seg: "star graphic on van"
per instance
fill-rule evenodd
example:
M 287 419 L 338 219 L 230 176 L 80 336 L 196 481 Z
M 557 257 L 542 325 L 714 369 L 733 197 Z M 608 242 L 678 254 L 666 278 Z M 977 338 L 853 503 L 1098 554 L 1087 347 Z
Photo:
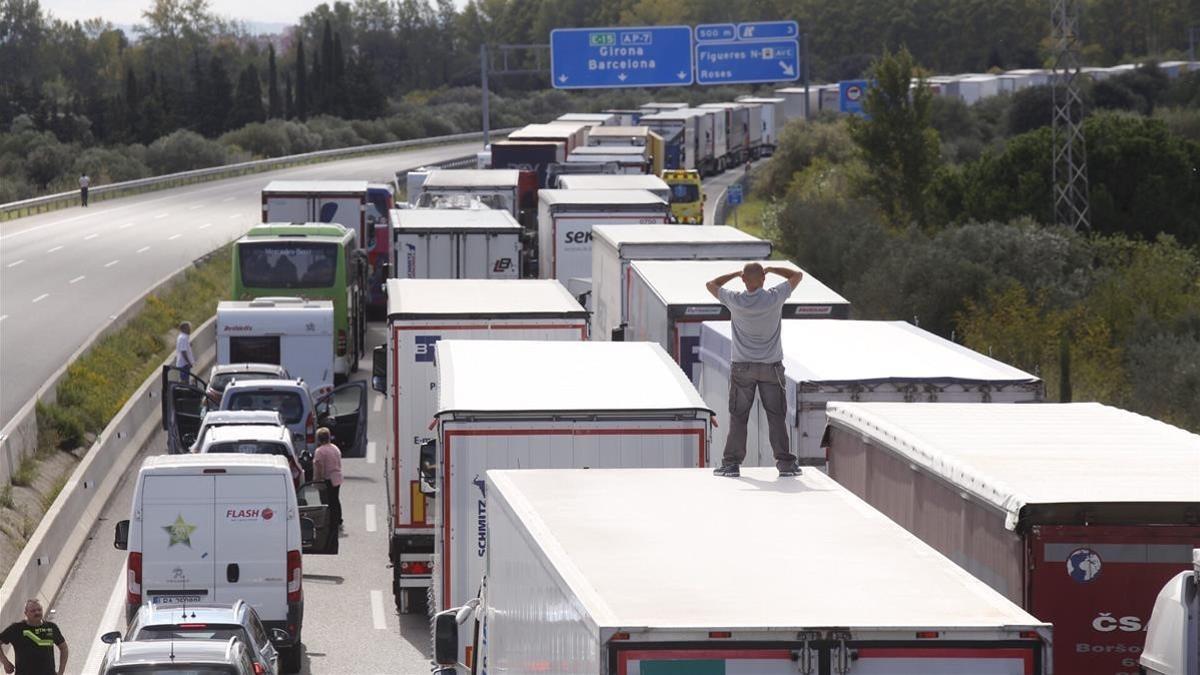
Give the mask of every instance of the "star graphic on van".
M 173 524 L 162 527 L 169 535 L 169 547 L 179 544 L 184 544 L 191 548 L 190 535 L 198 527 L 188 523 L 183 519 L 181 514 L 179 514 Z

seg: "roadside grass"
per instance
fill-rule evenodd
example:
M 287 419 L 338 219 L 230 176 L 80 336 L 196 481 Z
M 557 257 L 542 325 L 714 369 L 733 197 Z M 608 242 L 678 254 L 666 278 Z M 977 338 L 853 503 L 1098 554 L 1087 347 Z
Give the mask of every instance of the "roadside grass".
M 33 455 L 28 455 L 21 459 L 18 466 L 11 476 L 12 485 L 19 487 L 27 487 L 31 486 L 38 475 L 38 459 Z
M 773 234 L 768 222 L 770 205 L 768 201 L 751 193 L 745 201 L 732 209 L 726 219 L 726 225 L 734 226 L 735 220 L 734 216 L 736 212 L 736 225 L 738 229 L 759 238 L 773 241 Z M 776 260 L 784 260 L 788 257 L 777 248 L 773 248 L 771 259 Z

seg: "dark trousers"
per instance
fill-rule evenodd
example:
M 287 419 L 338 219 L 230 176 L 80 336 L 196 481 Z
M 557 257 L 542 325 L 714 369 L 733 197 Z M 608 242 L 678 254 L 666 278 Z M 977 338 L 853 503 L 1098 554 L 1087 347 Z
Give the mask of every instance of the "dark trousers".
M 339 527 L 342 523 L 342 509 L 340 501 L 340 485 L 336 486 L 327 480 L 327 497 L 330 508 L 330 522 Z
M 81 202 L 84 207 L 88 206 L 88 187 L 83 187 L 80 189 L 81 193 Z
M 731 365 L 729 406 L 730 420 L 722 463 L 739 465 L 745 460 L 748 421 L 757 390 L 768 424 L 769 438 L 777 468 L 785 468 L 794 465 L 798 459 L 790 452 L 788 434 L 786 426 L 786 399 L 783 363 L 758 363 L 736 362 Z

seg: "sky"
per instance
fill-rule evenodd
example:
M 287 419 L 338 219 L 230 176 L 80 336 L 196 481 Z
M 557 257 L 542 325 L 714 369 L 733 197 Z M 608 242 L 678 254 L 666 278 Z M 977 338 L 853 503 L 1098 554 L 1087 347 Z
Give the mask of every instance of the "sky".
M 142 11 L 152 5 L 152 0 L 53 0 L 41 0 L 41 6 L 58 18 L 69 20 L 82 20 L 99 16 L 115 24 L 132 24 L 140 21 Z M 216 15 L 245 21 L 295 23 L 304 14 L 322 2 L 322 0 L 258 0 L 248 3 L 243 0 L 210 0 L 210 6 Z M 455 5 L 463 6 L 466 0 L 455 0 Z M 327 0 L 331 5 L 333 0 Z

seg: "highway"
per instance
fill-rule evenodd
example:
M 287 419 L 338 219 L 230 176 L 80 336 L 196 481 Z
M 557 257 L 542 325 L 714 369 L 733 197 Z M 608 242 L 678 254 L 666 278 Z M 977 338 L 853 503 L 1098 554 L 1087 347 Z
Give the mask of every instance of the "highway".
M 261 218 L 259 190 L 271 179 L 361 179 L 390 182 L 395 171 L 471 154 L 480 148 L 478 142 L 424 148 L 261 173 L 93 203 L 89 208 L 71 208 L 0 223 L 0 429 L 79 347 L 92 334 L 130 302 L 144 295 L 148 288 L 185 265 L 243 234 Z
M 429 619 L 423 615 L 397 616 L 391 592 L 391 571 L 387 565 L 388 525 L 384 473 L 386 414 L 382 397 L 372 391 L 370 395 L 371 415 L 368 429 L 372 444 L 365 459 L 348 459 L 344 461 L 345 481 L 341 494 L 346 530 L 337 556 L 305 556 L 303 561 L 305 612 L 302 634 L 306 649 L 302 672 L 336 675 L 410 674 L 429 672 Z M 104 510 L 56 602 L 52 620 L 59 624 L 72 649 L 67 674 L 95 673 L 107 648 L 98 638 L 106 631 L 124 629 L 125 552 L 112 547 L 114 522 L 129 518 L 137 467 L 146 455 L 165 452 L 165 437 L 160 432 L 154 436 Z M 385 339 L 384 325 L 370 323 L 368 345 L 382 344 Z M 366 379 L 370 370 L 369 357 L 354 379 Z

